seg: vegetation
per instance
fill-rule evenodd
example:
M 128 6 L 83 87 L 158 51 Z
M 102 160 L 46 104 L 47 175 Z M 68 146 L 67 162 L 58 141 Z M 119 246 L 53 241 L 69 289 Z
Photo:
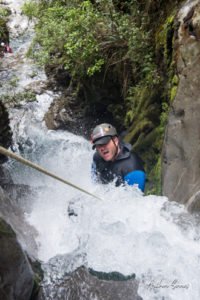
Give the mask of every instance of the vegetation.
M 4 41 L 7 40 L 7 36 L 8 34 L 6 25 L 6 21 L 4 17 L 3 19 L 0 15 L 0 41 Z
M 4 8 L 0 7 L 0 17 L 6 17 L 10 15 L 11 13 L 9 9 L 8 8 Z
M 2 6 L 4 5 L 1 6 L 1 1 L 0 3 L 0 41 L 8 41 L 8 30 L 6 25 L 7 21 L 7 17 L 11 14 L 10 10 L 6 7 Z
M 106 71 L 110 67 L 117 66 L 120 73 L 123 65 L 124 71 L 123 83 L 127 82 L 127 75 L 131 76 L 134 81 L 143 77 L 153 69 L 152 56 L 149 50 L 149 34 L 141 30 L 140 26 L 136 24 L 134 16 L 116 11 L 112 1 L 97 1 L 98 5 L 94 5 L 89 1 L 72 1 L 67 4 L 63 1 L 52 1 L 49 5 L 44 1 L 40 1 L 38 6 L 31 1 L 25 4 L 23 11 L 31 18 L 38 17 L 38 22 L 36 28 L 36 36 L 30 54 L 42 64 L 47 64 L 51 58 L 52 63 L 63 65 L 73 77 L 78 78 L 86 76 L 92 76 L 95 72 L 99 72 L 103 67 Z M 128 64 L 134 66 L 130 73 Z
M 160 157 L 166 121 L 170 104 L 176 94 L 177 82 L 173 61 L 173 41 L 175 8 L 180 1 L 151 0 L 147 1 L 131 0 L 84 0 L 71 0 L 67 1 L 57 0 L 41 0 L 26 2 L 23 9 L 24 13 L 36 21 L 36 35 L 29 54 L 41 64 L 45 65 L 49 63 L 61 66 L 68 71 L 72 78 L 80 82 L 87 78 L 91 78 L 102 72 L 105 78 L 107 73 L 113 74 L 113 78 L 117 78 L 120 84 L 123 103 L 116 105 L 112 104 L 108 106 L 115 116 L 115 120 L 122 123 L 127 130 L 126 140 L 132 144 L 134 149 L 140 153 L 146 163 L 150 183 L 148 192 L 160 193 L 160 179 L 161 161 Z
M 1 95 L 1 102 L 7 107 L 15 107 L 21 105 L 21 102 L 31 102 L 36 100 L 36 94 L 34 92 L 30 91 L 25 91 L 27 92 L 17 92 L 19 93 L 14 92 L 9 94 Z

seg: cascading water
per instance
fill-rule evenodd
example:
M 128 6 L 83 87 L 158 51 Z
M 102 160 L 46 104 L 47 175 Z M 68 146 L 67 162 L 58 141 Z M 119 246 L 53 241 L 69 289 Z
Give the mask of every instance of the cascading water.
M 30 203 L 31 211 L 26 215 L 28 222 L 39 232 L 36 240 L 38 247 L 38 258 L 44 262 L 44 268 L 46 272 L 46 280 L 50 280 L 51 276 L 60 276 L 66 272 L 72 271 L 83 264 L 95 270 L 107 272 L 116 271 L 128 275 L 135 272 L 140 281 L 139 294 L 145 299 L 161 299 L 161 295 L 168 299 L 199 299 L 200 289 L 198 282 L 200 272 L 198 267 L 200 262 L 199 235 L 199 229 L 196 219 L 187 213 L 183 206 L 168 201 L 165 197 L 152 196 L 144 196 L 139 192 L 130 187 L 120 187 L 116 189 L 112 183 L 108 186 L 94 185 L 90 177 L 90 164 L 92 157 L 91 145 L 82 138 L 63 131 L 56 132 L 47 130 L 37 119 L 37 109 L 32 114 L 32 109 L 26 105 L 23 117 L 17 127 L 20 133 L 16 142 L 23 150 L 23 156 L 39 164 L 58 175 L 78 185 L 100 197 L 102 201 L 83 194 L 70 187 L 64 185 L 18 163 L 12 163 L 12 172 L 13 180 L 17 183 L 27 184 L 38 190 L 34 203 Z M 65 254 L 70 254 L 73 264 L 69 264 L 69 257 Z M 16 112 L 11 111 L 11 116 Z M 69 210 L 73 213 L 70 217 Z M 56 268 L 56 274 L 52 275 Z
M 38 258 L 42 262 L 45 273 L 44 286 L 55 282 L 56 278 L 61 278 L 64 273 L 72 271 L 83 265 L 98 271 L 108 272 L 117 271 L 125 275 L 135 273 L 140 282 L 138 293 L 145 299 L 189 299 L 198 300 L 200 296 L 199 278 L 200 274 L 200 230 L 197 218 L 187 213 L 184 207 L 174 202 L 169 202 L 167 198 L 153 195 L 149 196 L 142 195 L 139 191 L 128 186 L 116 188 L 113 184 L 105 186 L 93 183 L 90 176 L 90 166 L 93 154 L 90 143 L 83 138 L 64 131 L 54 131 L 48 130 L 43 122 L 43 117 L 55 95 L 48 91 L 37 97 L 37 101 L 25 104 L 20 108 L 14 108 L 9 110 L 14 137 L 14 147 L 23 157 L 27 158 L 54 173 L 100 197 L 103 200 L 98 200 L 72 188 L 14 161 L 8 163 L 8 168 L 11 172 L 14 182 L 18 184 L 27 184 L 37 192 L 33 202 L 29 203 L 29 207 L 26 212 L 26 219 L 37 231 L 36 241 L 38 248 Z M 21 51 L 20 39 L 18 37 L 18 47 L 14 37 L 11 45 L 16 45 L 15 49 L 16 53 Z M 24 88 L 25 83 L 24 79 L 19 82 L 19 87 Z M 30 64 L 23 68 L 30 70 Z M 44 79 L 44 74 L 40 74 L 40 78 Z M 14 57 L 7 57 L 7 62 Z M 47 295 L 45 299 L 53 299 Z M 15 1 L 21 4 L 23 1 Z M 16 66 L 14 71 L 19 70 Z

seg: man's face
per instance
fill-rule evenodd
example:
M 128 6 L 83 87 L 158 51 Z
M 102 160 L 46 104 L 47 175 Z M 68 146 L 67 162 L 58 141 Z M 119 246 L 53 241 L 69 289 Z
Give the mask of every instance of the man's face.
M 110 161 L 114 160 L 116 155 L 116 151 L 118 151 L 118 147 L 119 141 L 117 137 L 113 137 L 107 144 L 100 145 L 96 145 L 96 149 L 100 156 L 106 161 Z

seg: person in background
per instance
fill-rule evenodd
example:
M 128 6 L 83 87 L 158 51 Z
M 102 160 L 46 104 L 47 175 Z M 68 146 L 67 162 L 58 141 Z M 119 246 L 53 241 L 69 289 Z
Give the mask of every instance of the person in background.
M 103 123 L 95 127 L 91 135 L 91 141 L 93 145 L 93 151 L 95 148 L 96 151 L 93 156 L 92 169 L 92 174 L 93 178 L 97 181 L 105 184 L 116 180 L 116 186 L 127 183 L 127 184 L 133 186 L 137 186 L 144 193 L 145 185 L 146 175 L 144 170 L 142 161 L 137 154 L 131 151 L 131 145 L 120 141 L 116 129 L 112 125 L 107 123 Z
M 3 42 L 1 42 L 0 46 L 1 44 L 1 51 L 3 51 L 3 53 L 13 53 L 12 49 L 11 48 L 8 44 L 6 44 Z

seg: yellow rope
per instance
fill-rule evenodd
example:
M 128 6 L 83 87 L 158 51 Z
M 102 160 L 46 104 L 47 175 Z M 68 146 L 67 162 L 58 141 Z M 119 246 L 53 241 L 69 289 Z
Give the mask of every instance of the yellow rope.
M 37 170 L 42 173 L 47 174 L 45 175 L 49 176 L 70 186 L 91 196 L 99 200 L 103 200 L 101 199 L 95 195 L 70 182 L 61 178 L 38 165 L 28 160 L 21 157 L 22 156 L 17 155 L 1 146 L 0 147 L 0 153 L 4 155 L 14 159 L 32 168 Z

